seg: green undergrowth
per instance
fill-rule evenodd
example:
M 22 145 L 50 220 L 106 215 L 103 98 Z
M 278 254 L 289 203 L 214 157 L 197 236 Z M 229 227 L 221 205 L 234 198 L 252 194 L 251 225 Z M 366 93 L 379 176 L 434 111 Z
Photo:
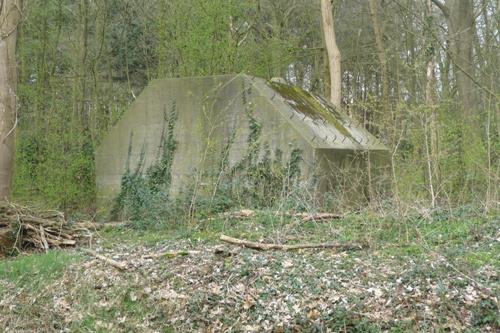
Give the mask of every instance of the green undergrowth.
M 326 221 L 303 222 L 299 219 L 281 216 L 272 211 L 257 211 L 256 216 L 249 218 L 230 218 L 218 216 L 163 229 L 150 230 L 111 229 L 104 234 L 105 242 L 109 246 L 121 242 L 136 244 L 152 245 L 174 239 L 189 239 L 194 243 L 220 244 L 219 237 L 223 234 L 239 238 L 270 243 L 339 242 L 357 242 L 367 247 L 366 253 L 374 253 L 383 257 L 410 258 L 425 259 L 426 257 L 440 255 L 451 258 L 456 258 L 459 263 L 474 268 L 489 265 L 500 267 L 500 247 L 494 240 L 495 234 L 500 227 L 500 220 L 495 215 L 489 216 L 474 214 L 443 213 L 438 216 L 379 216 L 368 213 L 355 213 L 347 215 L 343 218 Z
M 68 251 L 57 251 L 53 250 L 46 253 L 23 255 L 4 260 L 0 260 L 0 280 L 4 280 L 15 284 L 20 288 L 27 288 L 35 290 L 46 284 L 59 278 L 63 273 L 65 268 L 81 259 L 79 256 Z
M 435 218 L 386 216 L 382 217 L 366 213 L 350 214 L 341 219 L 333 219 L 328 221 L 304 222 L 300 219 L 280 216 L 270 211 L 257 211 L 256 216 L 249 218 L 231 218 L 216 216 L 203 220 L 161 228 L 143 229 L 133 229 L 122 227 L 105 229 L 101 234 L 101 247 L 112 248 L 117 245 L 136 246 L 151 246 L 189 239 L 192 244 L 203 244 L 212 245 L 221 244 L 219 238 L 221 234 L 259 242 L 292 244 L 296 243 L 351 242 L 363 244 L 366 248 L 353 256 L 374 256 L 385 258 L 424 260 L 431 257 L 440 256 L 463 268 L 476 269 L 486 265 L 500 268 L 500 248 L 495 235 L 500 227 L 500 220 L 494 216 L 456 216 L 451 214 L 446 217 Z M 50 251 L 46 254 L 23 255 L 0 262 L 0 278 L 21 285 L 26 285 L 36 288 L 41 282 L 56 279 L 67 266 L 80 259 L 76 254 L 64 251 Z
M 497 239 L 500 222 L 497 216 L 486 216 L 469 212 L 383 216 L 367 212 L 347 214 L 344 218 L 313 222 L 304 222 L 299 218 L 279 216 L 272 211 L 256 211 L 256 215 L 248 218 L 231 218 L 226 215 L 217 215 L 168 228 L 139 229 L 123 227 L 103 229 L 97 244 L 110 256 L 123 253 L 117 260 L 122 261 L 144 248 L 153 248 L 159 251 L 168 248 L 183 250 L 201 250 L 206 246 L 221 245 L 220 234 L 256 241 L 292 244 L 310 242 L 355 242 L 368 246 L 363 250 L 332 257 L 329 251 L 300 251 L 292 254 L 279 251 L 266 253 L 245 249 L 237 255 L 225 257 L 208 256 L 211 269 L 219 264 L 220 271 L 236 281 L 255 281 L 253 287 L 265 290 L 259 297 L 264 304 L 274 297 L 274 288 L 286 294 L 307 295 L 303 290 L 320 295 L 324 292 L 322 284 L 327 283 L 330 292 L 338 291 L 342 282 L 355 278 L 364 284 L 399 283 L 403 286 L 417 285 L 426 286 L 431 281 L 442 284 L 446 293 L 455 288 L 466 289 L 472 279 L 491 287 L 496 283 L 481 273 L 481 269 L 498 270 L 500 250 Z M 183 264 L 192 260 L 191 269 L 202 270 L 196 258 L 186 257 L 167 257 L 154 260 L 155 275 L 140 275 L 151 282 L 141 284 L 135 271 L 121 272 L 95 262 L 96 272 L 86 269 L 87 274 L 96 274 L 87 286 L 67 287 L 77 299 L 75 312 L 83 314 L 77 319 L 72 318 L 71 332 L 135 331 L 145 321 L 168 322 L 168 314 L 173 308 L 166 310 L 146 297 L 148 288 L 155 288 L 151 281 L 159 281 L 180 292 L 190 286 L 179 272 Z M 41 305 L 51 301 L 44 294 L 43 288 L 64 284 L 58 280 L 70 276 L 80 269 L 72 265 L 85 258 L 68 251 L 50 251 L 46 254 L 23 255 L 0 262 L 0 288 L 4 283 L 13 284 L 22 291 L 25 299 L 36 299 L 31 305 L 16 308 L 20 316 L 28 316 L 31 312 L 40 316 L 51 314 Z M 334 331 L 359 332 L 409 332 L 416 323 L 412 318 L 388 326 L 344 307 L 340 302 L 333 313 L 322 313 L 317 325 L 311 323 L 311 313 L 307 309 L 293 318 L 292 326 L 301 327 L 303 332 L 322 332 L 327 327 Z M 473 325 L 478 328 L 487 326 L 496 327 L 496 305 L 485 299 L 471 307 Z M 223 304 L 224 298 L 216 294 L 207 296 L 200 290 L 184 300 L 190 315 L 196 319 L 207 305 L 215 307 Z M 274 281 L 275 286 L 269 289 L 269 281 L 254 274 L 259 267 L 282 275 L 283 280 Z M 434 311 L 442 311 L 443 318 L 453 316 L 453 308 L 459 304 L 443 298 Z M 348 295 L 349 304 L 360 309 L 367 305 L 362 295 Z M 255 321 L 264 310 L 258 303 L 246 310 Z M 386 271 L 381 276 L 363 275 L 362 271 L 371 267 Z M 113 277 L 98 274 L 98 269 L 107 269 Z M 288 262 L 290 266 L 288 275 L 283 273 L 283 267 Z M 62 323 L 54 316 L 51 328 Z M 177 327 L 166 328 L 166 332 L 178 332 Z M 429 330 L 440 323 L 429 321 Z M 104 277 L 115 282 L 103 285 Z M 333 273 L 334 279 L 323 279 Z M 192 273 L 193 278 L 199 278 L 198 273 Z M 226 326 L 233 325 L 229 318 Z M 397 274 L 390 269 L 400 270 Z

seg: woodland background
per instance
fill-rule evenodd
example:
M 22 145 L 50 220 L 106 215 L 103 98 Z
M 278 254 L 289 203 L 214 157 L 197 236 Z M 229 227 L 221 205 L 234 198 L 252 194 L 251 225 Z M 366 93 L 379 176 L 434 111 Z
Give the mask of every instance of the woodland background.
M 103 136 L 118 119 L 151 79 L 166 77 L 196 76 L 242 72 L 266 78 L 279 77 L 319 94 L 329 95 L 328 61 L 322 30 L 320 1 L 303 0 L 32 0 L 24 2 L 23 15 L 18 38 L 18 126 L 14 200 L 41 204 L 69 211 L 93 212 L 95 199 L 95 186 L 93 153 Z M 449 207 L 470 204 L 488 209 L 499 205 L 500 133 L 498 87 L 500 78 L 498 0 L 448 0 L 444 1 L 386 0 L 335 0 L 333 6 L 336 36 L 342 59 L 342 107 L 380 138 L 391 149 L 393 192 L 390 202 L 399 205 L 444 206 Z
M 300 0 L 0 0 L 0 197 L 10 189 L 12 147 L 16 133 L 16 163 L 12 202 L 0 202 L 0 331 L 17 332 L 500 332 L 499 310 L 500 220 L 499 0 L 333 0 Z M 268 78 L 279 77 L 329 98 L 388 145 L 392 162 L 390 195 L 372 197 L 368 205 L 349 207 L 349 202 L 333 201 L 333 207 L 317 207 L 303 197 L 294 202 L 282 202 L 283 187 L 305 194 L 302 187 L 285 186 L 283 174 L 292 174 L 292 165 L 284 172 L 268 161 L 258 163 L 240 190 L 244 197 L 256 193 L 261 205 L 249 206 L 227 196 L 195 200 L 168 197 L 170 154 L 175 148 L 169 117 L 158 164 L 142 173 L 125 174 L 116 204 L 124 216 L 103 224 L 95 203 L 94 149 L 152 78 L 244 73 Z M 341 56 L 340 79 L 328 64 L 336 61 L 328 51 L 336 39 Z M 336 38 L 324 38 L 324 15 L 333 13 Z M 17 29 L 17 109 L 15 105 L 14 47 Z M 242 239 L 252 241 L 263 251 L 252 250 Z M 17 127 L 10 123 L 11 110 L 16 111 Z M 291 251 L 302 244 L 317 247 Z

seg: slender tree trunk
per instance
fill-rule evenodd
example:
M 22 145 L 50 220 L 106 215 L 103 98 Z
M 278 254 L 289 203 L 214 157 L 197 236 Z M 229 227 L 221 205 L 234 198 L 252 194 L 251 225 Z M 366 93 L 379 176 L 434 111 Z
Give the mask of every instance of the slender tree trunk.
M 447 100 L 449 99 L 451 95 L 450 82 L 450 58 L 448 53 L 449 45 L 449 41 L 448 41 L 445 46 L 445 50 L 446 50 L 440 58 L 439 65 L 440 73 L 441 73 L 440 77 L 442 86 L 442 94 L 441 99 L 443 100 Z
M 4 0 L 0 2 L 0 200 L 9 197 L 11 190 L 15 152 L 15 128 L 17 123 L 16 108 L 16 94 L 17 74 L 15 52 L 17 37 L 17 28 L 21 18 L 22 0 Z
M 427 19 L 425 20 L 426 24 L 425 30 L 426 36 L 426 52 L 427 56 L 426 77 L 425 99 L 429 112 L 428 125 L 428 135 L 425 136 L 425 143 L 428 161 L 428 177 L 431 199 L 431 206 L 435 207 L 438 193 L 436 188 L 439 187 L 439 176 L 438 143 L 438 138 L 436 112 L 436 88 L 435 65 L 434 59 L 435 57 L 435 49 L 434 36 L 432 32 L 433 27 L 432 14 L 432 5 L 431 0 L 427 0 L 426 3 Z
M 431 149 L 429 143 L 430 139 L 429 138 L 429 134 L 430 130 L 428 124 L 428 120 L 424 116 L 423 120 L 424 138 L 424 143 L 427 166 L 427 174 L 429 189 L 429 193 L 431 201 L 431 206 L 433 209 L 436 205 L 436 193 L 434 184 L 433 169 L 433 165 L 432 154 Z
M 389 82 L 387 60 L 386 52 L 383 44 L 382 37 L 382 32 L 380 24 L 378 15 L 378 11 L 377 0 L 369 0 L 369 4 L 375 39 L 376 43 L 377 53 L 379 60 L 381 71 L 382 90 L 383 104 L 383 111 L 384 117 L 387 117 L 389 113 Z
M 157 78 L 162 79 L 167 76 L 167 68 L 166 68 L 168 56 L 167 42 L 168 34 L 167 19 L 167 15 L 169 15 L 168 5 L 165 0 L 161 0 L 159 3 L 159 9 L 158 16 L 157 29 L 158 43 L 156 49 L 156 54 L 158 63 L 157 66 Z
M 415 37 L 413 32 L 408 32 L 408 50 L 409 48 L 408 60 L 409 68 L 406 69 L 406 75 L 410 77 L 409 90 L 409 100 L 411 105 L 416 105 L 421 102 L 419 93 L 418 80 L 416 66 L 417 66 L 416 62 L 417 62 Z
M 337 45 L 336 40 L 332 8 L 330 0 L 321 0 L 322 22 L 326 48 L 328 56 L 328 60 L 330 76 L 330 99 L 333 105 L 339 107 L 341 106 L 341 55 Z
M 329 60 L 328 53 L 325 48 L 323 53 L 322 72 L 323 88 L 324 92 L 324 96 L 329 100 L 331 100 L 331 80 Z
M 85 136 L 89 135 L 90 129 L 90 118 L 89 111 L 87 105 L 87 89 L 88 61 L 89 39 L 89 10 L 90 4 L 89 0 L 82 0 L 81 4 L 82 26 L 81 36 L 81 40 L 80 71 L 80 84 L 81 92 L 79 104 L 79 118 L 80 118 Z

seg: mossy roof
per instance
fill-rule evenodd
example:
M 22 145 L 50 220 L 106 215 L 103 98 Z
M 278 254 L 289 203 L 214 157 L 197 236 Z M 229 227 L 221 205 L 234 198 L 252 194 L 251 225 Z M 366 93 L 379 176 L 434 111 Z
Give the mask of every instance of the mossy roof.
M 324 99 L 309 92 L 297 86 L 293 86 L 278 82 L 268 81 L 267 84 L 273 91 L 281 96 L 281 103 L 285 104 L 287 107 L 289 121 L 298 128 L 301 133 L 315 148 L 334 149 L 371 150 L 388 150 L 385 146 L 365 129 L 354 121 L 340 110 L 337 109 Z M 275 101 L 278 99 L 274 98 L 271 100 Z
M 377 150 L 388 150 L 383 144 L 360 125 L 355 122 L 342 111 L 337 109 L 324 99 L 299 87 L 273 81 L 267 81 L 263 79 L 242 74 L 235 75 L 222 75 L 214 76 L 162 79 L 153 81 L 147 89 L 153 89 L 165 80 L 171 80 L 186 87 L 186 91 L 191 95 L 190 85 L 203 81 L 207 87 L 212 86 L 206 96 L 198 96 L 198 98 L 218 98 L 229 98 L 219 96 L 226 86 L 237 80 L 243 80 L 242 87 L 253 87 L 266 100 L 272 104 L 272 109 L 281 114 L 300 135 L 315 149 Z M 190 96 L 196 99 L 197 96 Z

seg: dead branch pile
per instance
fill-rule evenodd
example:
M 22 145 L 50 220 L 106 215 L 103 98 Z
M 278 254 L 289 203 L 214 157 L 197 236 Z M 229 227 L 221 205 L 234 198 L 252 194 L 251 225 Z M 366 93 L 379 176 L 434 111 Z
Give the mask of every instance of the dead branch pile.
M 51 211 L 38 211 L 8 202 L 0 201 L 0 254 L 9 252 L 13 250 L 36 249 L 46 250 L 65 246 L 75 246 L 79 240 L 89 237 L 91 233 L 89 229 L 90 223 L 69 223 L 62 212 L 50 210 Z

